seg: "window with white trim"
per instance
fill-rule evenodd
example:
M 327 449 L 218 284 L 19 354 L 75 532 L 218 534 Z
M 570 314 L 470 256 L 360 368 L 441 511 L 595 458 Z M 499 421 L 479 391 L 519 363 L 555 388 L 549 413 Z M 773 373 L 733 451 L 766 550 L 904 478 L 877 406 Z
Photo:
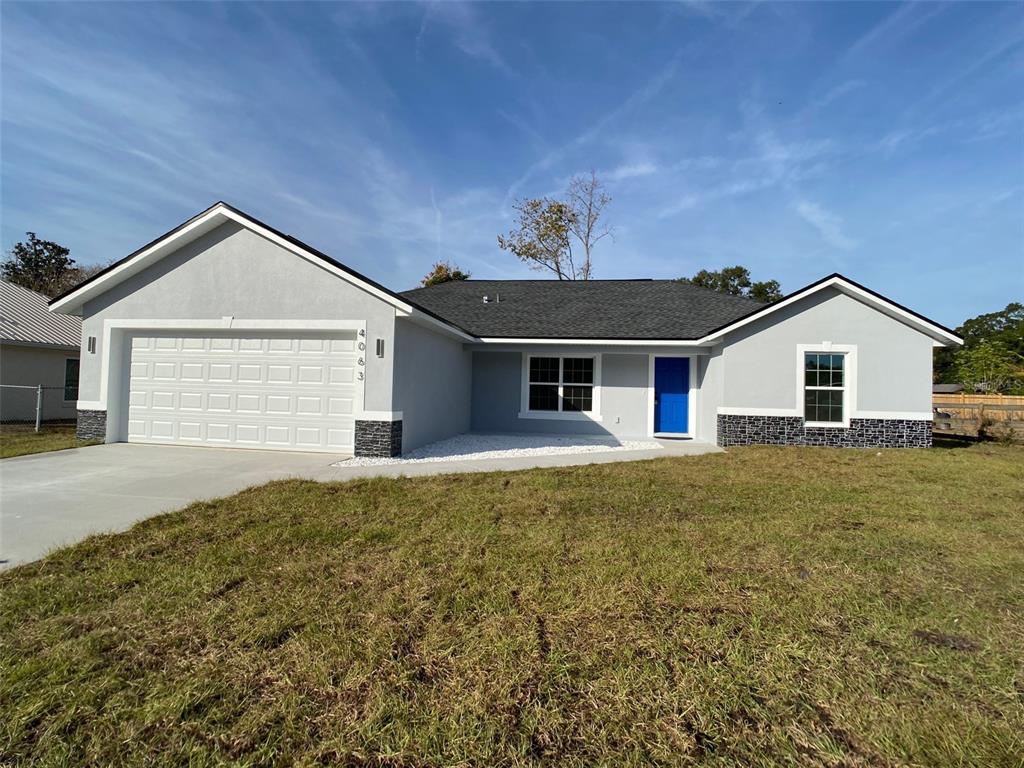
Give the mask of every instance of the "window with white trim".
M 530 356 L 528 360 L 527 405 L 529 412 L 592 412 L 594 408 L 595 357 Z
M 844 411 L 846 395 L 846 385 L 845 354 L 830 352 L 804 352 L 804 419 L 806 423 L 833 425 L 844 423 Z

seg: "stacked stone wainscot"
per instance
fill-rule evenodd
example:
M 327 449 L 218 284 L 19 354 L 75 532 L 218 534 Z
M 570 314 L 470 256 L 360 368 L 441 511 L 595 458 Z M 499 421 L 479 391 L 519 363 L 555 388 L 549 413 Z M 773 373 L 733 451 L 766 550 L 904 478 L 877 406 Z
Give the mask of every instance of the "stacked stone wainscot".
M 395 457 L 400 455 L 402 450 L 402 421 L 383 421 L 355 420 L 354 455 L 361 457 Z
M 107 412 L 100 410 L 77 410 L 77 416 L 76 437 L 80 440 L 104 440 L 106 436 L 106 426 Z
M 719 414 L 717 418 L 718 444 L 724 447 L 750 445 L 791 445 L 866 448 L 913 448 L 932 447 L 932 420 L 884 419 L 850 419 L 850 427 L 807 427 L 800 416 L 770 416 Z

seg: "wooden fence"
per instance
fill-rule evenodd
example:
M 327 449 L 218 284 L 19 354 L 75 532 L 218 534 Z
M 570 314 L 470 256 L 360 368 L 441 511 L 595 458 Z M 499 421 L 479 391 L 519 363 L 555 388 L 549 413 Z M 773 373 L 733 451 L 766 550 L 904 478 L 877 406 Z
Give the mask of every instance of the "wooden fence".
M 958 404 L 965 405 L 1015 405 L 1024 407 L 1024 395 L 984 394 L 961 393 L 950 394 L 933 394 L 933 404 L 937 406 Z
M 992 404 L 980 402 L 956 403 L 941 403 L 935 400 L 934 431 L 936 435 L 946 434 L 973 437 L 990 437 L 1024 441 L 1024 398 L 1018 398 L 1021 402 L 1014 404 Z

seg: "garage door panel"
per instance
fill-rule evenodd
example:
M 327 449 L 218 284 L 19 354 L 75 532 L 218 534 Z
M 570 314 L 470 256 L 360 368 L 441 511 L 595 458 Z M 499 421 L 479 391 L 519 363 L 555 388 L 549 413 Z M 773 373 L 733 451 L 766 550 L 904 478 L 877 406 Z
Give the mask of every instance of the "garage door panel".
M 233 382 L 233 366 L 228 363 L 214 363 L 209 366 L 207 377 L 209 381 L 218 382 Z
M 149 407 L 153 409 L 174 409 L 176 406 L 174 393 L 165 391 L 153 391 L 151 394 Z
M 183 391 L 179 397 L 179 408 L 184 411 L 199 411 L 203 410 L 203 392 Z
M 181 369 L 180 379 L 183 381 L 204 381 L 206 376 L 204 363 L 198 362 L 191 362 L 187 363 L 183 362 L 181 365 Z
M 328 415 L 324 413 L 324 398 L 316 396 L 300 396 L 296 398 L 296 406 L 295 410 L 297 414 L 308 415 Z
M 267 381 L 273 383 L 292 383 L 293 375 L 293 367 L 289 365 L 267 365 Z
M 168 336 L 132 337 L 127 432 L 129 442 L 179 443 L 281 449 L 351 452 L 353 444 L 357 356 L 355 338 L 309 337 L 300 338 L 240 336 Z

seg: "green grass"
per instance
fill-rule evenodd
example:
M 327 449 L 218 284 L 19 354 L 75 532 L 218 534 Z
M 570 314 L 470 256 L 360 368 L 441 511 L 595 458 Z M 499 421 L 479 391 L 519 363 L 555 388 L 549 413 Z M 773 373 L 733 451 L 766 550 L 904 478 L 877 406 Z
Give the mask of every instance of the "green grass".
M 42 426 L 40 432 L 36 433 L 32 425 L 2 425 L 0 429 L 0 459 L 18 456 L 95 445 L 99 441 L 82 441 L 75 439 L 75 425 Z
M 1021 765 L 1024 744 L 1024 448 L 982 445 L 967 448 L 901 451 L 750 448 L 701 457 L 507 473 L 329 484 L 278 482 L 141 523 L 125 534 L 96 537 L 0 576 L 0 753 L 12 761 L 44 765 L 644 765 Z

